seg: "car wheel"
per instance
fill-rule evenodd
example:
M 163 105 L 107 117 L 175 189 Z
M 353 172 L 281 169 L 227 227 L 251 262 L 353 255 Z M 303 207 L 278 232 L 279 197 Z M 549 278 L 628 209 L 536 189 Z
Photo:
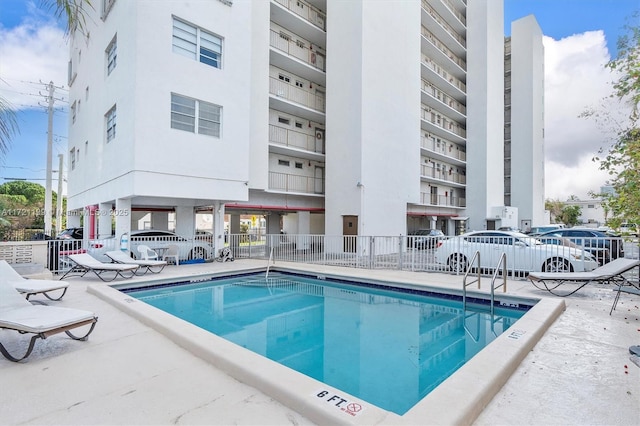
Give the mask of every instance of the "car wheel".
M 206 250 L 201 247 L 197 247 L 192 250 L 190 255 L 190 259 L 202 259 L 206 260 L 207 256 L 206 254 Z
M 447 264 L 452 272 L 459 273 L 465 273 L 468 268 L 468 262 L 467 257 L 461 254 L 457 253 L 451 255 L 448 259 Z
M 543 272 L 573 272 L 573 268 L 569 261 L 565 259 L 561 258 L 552 258 L 547 260 L 543 266 Z

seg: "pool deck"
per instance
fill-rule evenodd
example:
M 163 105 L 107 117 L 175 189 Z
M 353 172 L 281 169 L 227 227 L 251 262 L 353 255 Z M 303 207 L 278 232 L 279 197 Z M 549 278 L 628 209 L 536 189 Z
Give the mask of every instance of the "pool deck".
M 99 317 L 98 325 L 87 342 L 74 341 L 61 334 L 37 342 L 34 351 L 26 361 L 17 364 L 0 357 L 0 424 L 55 424 L 59 425 L 120 424 L 134 425 L 171 424 L 307 425 L 315 422 L 262 392 L 231 377 L 208 362 L 177 345 L 164 335 L 97 296 L 104 283 L 94 276 L 70 279 L 70 288 L 62 301 L 47 304 L 93 310 Z M 640 344 L 640 297 L 622 294 L 617 310 L 608 315 L 615 295 L 609 286 L 589 285 L 570 297 L 563 298 L 567 308 L 551 326 L 473 423 L 477 425 L 515 424 L 612 425 L 640 425 L 640 368 L 630 361 L 629 346 Z M 309 269 L 319 273 L 361 276 L 381 280 L 418 281 L 430 286 L 457 289 L 461 287 L 462 277 L 455 275 L 384 270 L 367 270 L 279 263 L 275 266 Z M 238 260 L 234 262 L 169 266 L 159 275 L 136 277 L 128 282 L 198 275 L 266 266 L 264 261 Z M 529 298 L 558 298 L 536 289 L 527 281 L 508 281 L 508 293 Z M 0 341 L 10 349 L 23 347 L 28 337 L 0 329 Z M 441 410 L 455 412 L 459 407 L 453 397 Z M 423 418 L 421 424 L 440 423 L 435 416 Z M 379 423 L 392 424 L 388 419 Z M 37 295 L 33 300 L 45 300 Z M 370 424 L 379 422 L 371 418 Z

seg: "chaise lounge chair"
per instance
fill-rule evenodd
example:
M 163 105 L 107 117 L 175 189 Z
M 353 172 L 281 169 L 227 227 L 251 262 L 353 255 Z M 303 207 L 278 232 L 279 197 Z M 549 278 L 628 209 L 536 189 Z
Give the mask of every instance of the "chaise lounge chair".
M 134 264 L 104 263 L 94 258 L 90 255 L 86 253 L 78 254 L 69 255 L 69 259 L 73 261 L 75 265 L 70 269 L 60 278 L 61 280 L 68 276 L 78 275 L 82 277 L 91 272 L 95 273 L 97 277 L 106 282 L 113 281 L 119 276 L 123 278 L 133 278 L 140 265 Z M 109 278 L 111 271 L 115 274 Z
M 14 330 L 21 334 L 33 334 L 25 354 L 19 358 L 11 355 L 5 346 L 0 343 L 0 351 L 4 357 L 14 362 L 22 361 L 30 355 L 38 338 L 45 339 L 52 335 L 63 332 L 73 339 L 82 341 L 86 340 L 93 330 L 98 318 L 93 312 L 77 309 L 38 305 L 33 305 L 28 301 L 8 282 L 0 279 L 0 329 Z M 90 330 L 80 338 L 69 331 L 79 327 L 90 325 Z
M 136 275 L 142 275 L 148 272 L 154 273 L 158 273 L 162 271 L 167 264 L 167 262 L 163 260 L 149 260 L 139 259 L 137 260 L 132 258 L 125 253 L 121 251 L 109 251 L 104 254 L 108 257 L 114 262 L 118 264 L 124 264 L 137 265 L 141 268 L 136 272 Z
M 589 272 L 530 272 L 528 277 L 534 286 L 542 290 L 548 291 L 552 294 L 563 297 L 573 294 L 591 282 L 615 284 L 621 286 L 628 283 L 628 280 L 622 275 L 640 264 L 640 260 L 623 258 L 618 258 Z M 568 282 L 576 284 L 578 286 L 564 292 L 556 291 L 559 287 Z
M 65 294 L 70 283 L 64 281 L 37 279 L 27 279 L 22 276 L 8 263 L 4 260 L 0 260 L 0 280 L 8 282 L 19 292 L 26 295 L 27 301 L 31 295 L 42 294 L 50 300 L 59 301 Z M 53 292 L 61 289 L 62 293 L 55 297 L 49 295 L 49 292 Z

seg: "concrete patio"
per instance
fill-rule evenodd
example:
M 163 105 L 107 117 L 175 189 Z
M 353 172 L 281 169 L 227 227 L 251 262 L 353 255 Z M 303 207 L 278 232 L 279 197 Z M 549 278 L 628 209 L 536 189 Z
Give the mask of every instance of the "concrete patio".
M 70 279 L 71 286 L 63 301 L 48 304 L 92 310 L 100 317 L 97 327 L 87 342 L 72 341 L 63 334 L 39 341 L 28 361 L 16 364 L 0 358 L 0 424 L 54 424 L 63 425 L 114 424 L 233 424 L 250 425 L 313 424 L 309 419 L 259 391 L 238 381 L 174 343 L 168 338 L 87 291 L 89 285 L 107 286 L 94 276 Z M 565 299 L 566 310 L 550 328 L 476 420 L 475 425 L 513 424 L 640 425 L 640 368 L 629 360 L 628 346 L 640 344 L 640 298 L 622 294 L 617 310 L 608 315 L 615 295 L 609 286 L 591 285 Z M 304 267 L 317 272 L 329 272 L 381 279 L 418 280 L 432 286 L 460 289 L 462 278 L 455 275 L 384 270 L 364 270 L 308 265 L 278 263 L 278 266 Z M 238 260 L 234 262 L 170 266 L 161 273 L 162 278 L 186 276 L 266 266 L 264 261 Z M 507 293 L 535 298 L 554 297 L 534 288 L 528 281 L 509 281 Z M 26 346 L 27 337 L 2 329 L 0 339 L 10 350 Z M 456 410 L 456 400 L 452 402 L 441 410 Z M 149 276 L 135 277 L 132 281 L 148 280 Z M 432 424 L 426 417 L 423 424 Z

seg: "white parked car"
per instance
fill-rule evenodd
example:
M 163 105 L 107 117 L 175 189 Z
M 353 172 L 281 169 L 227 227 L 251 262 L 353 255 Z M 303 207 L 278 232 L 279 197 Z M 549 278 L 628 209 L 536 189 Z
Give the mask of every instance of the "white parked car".
M 177 245 L 179 248 L 179 259 L 208 259 L 214 257 L 214 249 L 210 242 L 196 238 L 194 239 L 188 239 L 169 231 L 161 230 L 136 230 L 130 232 L 129 241 L 131 255 L 135 258 L 139 258 L 140 254 L 137 248 L 140 245 L 145 245 L 157 252 L 161 256 L 167 250 L 169 245 Z
M 435 256 L 436 262 L 447 267 L 451 271 L 462 273 L 466 271 L 476 252 L 480 252 L 480 268 L 495 269 L 503 252 L 506 253 L 507 269 L 527 272 L 534 271 L 560 272 L 565 271 L 590 271 L 598 267 L 598 263 L 590 253 L 579 248 L 561 245 L 545 244 L 535 238 L 521 233 L 504 231 L 476 231 L 443 240 L 436 250 Z

